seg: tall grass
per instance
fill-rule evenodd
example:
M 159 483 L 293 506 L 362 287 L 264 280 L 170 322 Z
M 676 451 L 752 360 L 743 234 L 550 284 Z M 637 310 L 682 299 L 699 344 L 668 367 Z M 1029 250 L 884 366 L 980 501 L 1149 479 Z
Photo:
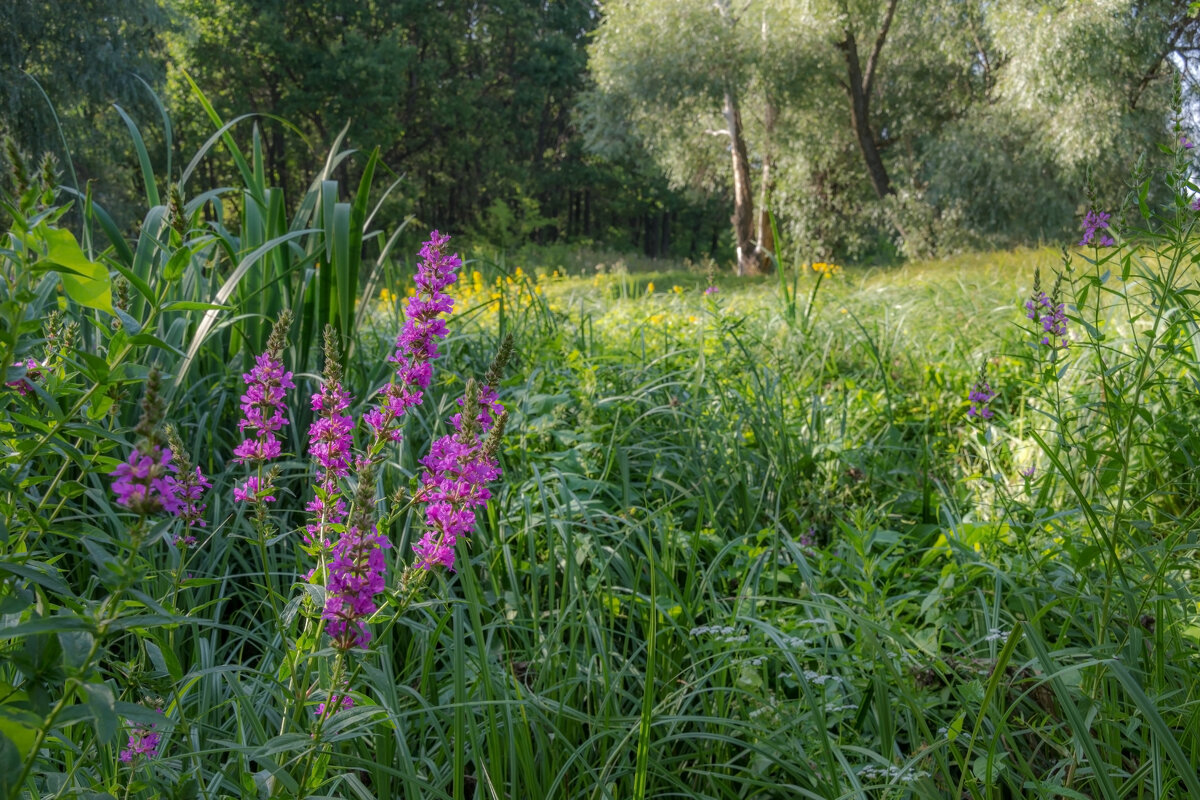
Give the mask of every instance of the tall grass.
M 516 368 L 498 389 L 511 414 L 502 482 L 453 574 L 440 574 L 410 606 L 395 592 L 378 618 L 376 644 L 354 662 L 353 707 L 310 724 L 307 705 L 329 696 L 297 697 L 290 635 L 306 601 L 295 587 L 310 561 L 297 542 L 298 512 L 271 541 L 257 542 L 228 498 L 239 376 L 284 308 L 298 312 L 290 363 L 305 397 L 317 365 L 316 331 L 328 322 L 344 334 L 348 386 L 361 408 L 386 379 L 406 270 L 392 251 L 403 223 L 375 233 L 374 155 L 354 188 L 329 178 L 348 154 L 337 143 L 296 206 L 266 184 L 252 120 L 223 121 L 201 96 L 216 131 L 178 178 L 165 181 L 141 158 L 149 210 L 132 240 L 85 197 L 84 253 L 111 275 L 116 316 L 56 290 L 64 269 L 27 236 L 8 239 L 3 341 L 10 364 L 46 347 L 42 316 L 61 305 L 82 326 L 74 349 L 42 364 L 31 395 L 6 394 L 0 615 L 0 790 L 8 797 L 849 798 L 1162 797 L 1199 795 L 1200 736 L 1195 673 L 1200 621 L 1195 599 L 1197 374 L 1193 218 L 1186 206 L 1150 210 L 1117 249 L 1079 253 L 1065 266 L 1054 252 L 1030 251 L 820 276 L 797 269 L 785 283 L 719 280 L 719 293 L 705 297 L 698 271 L 583 270 L 585 277 L 554 276 L 555 266 L 476 253 L 465 267 L 444 359 L 463 375 L 482 374 L 504 334 L 516 338 Z M 111 502 L 108 473 L 125 449 L 148 366 L 157 361 L 172 380 L 167 413 L 214 482 L 207 534 L 194 551 L 177 549 L 162 526 L 131 547 L 129 519 Z M 387 496 L 407 489 L 464 382 L 441 372 L 379 484 Z M 1040 347 L 1021 310 L 1038 266 L 1046 289 L 1058 268 L 1073 341 L 1065 351 Z M 192 188 L 197 164 L 223 147 L 242 179 L 237 189 Z M 157 758 L 130 765 L 117 760 L 130 726 L 155 723 L 163 738 Z M 998 392 L 992 424 L 970 423 L 964 398 L 982 363 Z M 55 218 L 57 204 L 32 197 L 4 207 L 22 232 Z M 404 515 L 389 530 L 393 572 L 406 562 L 418 533 Z M 302 495 L 308 462 L 299 454 L 284 461 L 279 487 L 290 501 Z M 304 663 L 329 686 L 332 653 L 316 648 Z M 1181 196 L 1182 165 L 1169 186 Z

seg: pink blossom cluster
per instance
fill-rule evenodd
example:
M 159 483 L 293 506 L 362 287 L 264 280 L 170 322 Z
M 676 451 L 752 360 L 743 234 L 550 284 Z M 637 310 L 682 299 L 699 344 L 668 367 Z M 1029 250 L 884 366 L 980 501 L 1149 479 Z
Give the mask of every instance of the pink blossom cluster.
M 1106 247 L 1115 245 L 1114 239 L 1106 231 L 1110 230 L 1111 213 L 1089 210 L 1085 216 L 1082 224 L 1084 232 L 1078 246 L 1084 246 L 1092 244 L 1098 247 Z
M 253 437 L 244 439 L 234 450 L 234 454 L 239 462 L 257 464 L 276 458 L 281 454 L 281 444 L 277 434 L 288 422 L 286 415 L 285 391 L 294 387 L 291 372 L 285 372 L 276 354 L 268 351 L 257 356 L 255 367 L 248 373 L 243 373 L 243 379 L 248 388 L 241 398 L 241 406 L 243 417 L 238 424 L 239 431 L 251 430 Z
M 443 291 L 456 280 L 461 261 L 457 254 L 447 254 L 442 251 L 450 237 L 435 230 L 420 251 L 421 260 L 414 280 L 418 293 L 407 301 L 405 323 L 396 341 L 396 350 L 388 360 L 397 365 L 394 377 L 385 389 L 379 406 L 363 416 L 373 431 L 376 442 L 401 440 L 398 421 L 408 409 L 420 404 L 432 377 L 432 361 L 438 357 L 437 342 L 448 334 L 443 314 L 452 312 L 454 300 Z
M 365 648 L 370 641 L 371 634 L 364 621 L 379 608 L 374 597 L 384 591 L 386 566 L 385 551 L 392 546 L 386 537 L 380 534 L 374 524 L 363 522 L 370 514 L 359 511 L 332 549 L 326 588 L 326 603 L 323 613 L 327 631 L 334 640 L 334 646 L 344 650 L 353 647 Z
M 119 760 L 124 763 L 131 763 L 139 756 L 153 759 L 157 754 L 157 749 L 160 742 L 160 734 L 153 731 L 156 725 L 152 724 L 148 727 L 133 727 L 129 733 L 126 748 L 121 750 L 119 754 Z
M 426 469 L 422 476 L 421 498 L 425 505 L 425 516 L 428 530 L 412 548 L 417 556 L 416 567 L 430 570 L 438 565 L 453 571 L 456 544 L 459 536 L 469 533 L 475 525 L 475 507 L 486 505 L 492 494 L 486 485 L 500 476 L 500 470 L 497 461 L 487 453 L 483 443 L 474 435 L 465 435 L 462 431 L 462 413 L 454 415 L 451 422 L 456 432 L 440 438 L 433 443 L 430 454 L 421 460 Z M 484 384 L 480 390 L 477 425 L 486 434 L 494 423 L 494 415 L 502 411 L 494 390 Z
M 331 713 L 335 713 L 340 710 L 348 710 L 354 706 L 354 699 L 348 694 L 339 695 L 335 693 L 330 695 L 329 704 L 332 708 Z M 316 716 L 321 717 L 326 715 L 327 702 L 322 702 L 318 704 L 315 712 Z
M 118 465 L 110 474 L 114 479 L 112 487 L 118 503 L 140 514 L 148 515 L 160 512 L 176 515 L 182 511 L 183 503 L 179 495 L 179 485 L 176 478 L 177 468 L 169 451 L 160 445 L 154 444 L 144 448 L 134 448 L 127 460 Z
M 313 521 L 306 526 L 306 542 L 324 545 L 327 541 L 329 528 L 345 522 L 347 510 L 337 481 L 346 476 L 351 468 L 351 454 L 353 443 L 354 419 L 346 413 L 352 399 L 337 380 L 327 380 L 312 398 L 312 410 L 318 414 L 309 428 L 309 452 L 321 471 L 315 487 L 315 496 L 305 507 L 313 516 Z
M 40 364 L 36 360 L 29 358 L 23 364 L 26 370 L 26 375 L 16 380 L 7 382 L 6 386 L 15 389 L 20 395 L 25 396 L 33 392 L 33 382 L 41 378 Z M 15 366 L 23 366 L 19 364 Z
M 196 466 L 195 473 L 181 476 L 169 450 L 159 444 L 149 444 L 132 451 L 127 460 L 117 465 L 110 475 L 114 478 L 112 488 L 119 504 L 142 515 L 150 515 L 162 512 L 179 517 L 188 525 L 203 527 L 207 523 L 201 518 L 207 506 L 200 501 L 211 483 Z

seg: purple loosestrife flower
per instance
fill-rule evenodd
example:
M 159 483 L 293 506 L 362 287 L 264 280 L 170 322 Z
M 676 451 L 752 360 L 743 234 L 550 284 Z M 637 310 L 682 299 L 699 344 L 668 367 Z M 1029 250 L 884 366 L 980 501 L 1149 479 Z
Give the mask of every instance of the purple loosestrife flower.
M 33 381 L 41 379 L 40 364 L 35 360 L 30 358 L 25 361 L 24 366 L 26 370 L 25 376 L 16 380 L 7 382 L 6 386 L 15 389 L 20 395 L 25 396 L 33 392 Z
M 328 702 L 331 707 L 331 714 L 341 710 L 348 710 L 354 706 L 354 699 L 349 695 L 345 695 L 331 694 Z M 326 702 L 319 703 L 315 712 L 316 716 L 321 717 L 325 716 L 327 706 Z
M 354 509 L 346 528 L 332 549 L 326 586 L 326 602 L 323 612 L 326 632 L 332 637 L 334 646 L 343 650 L 355 647 L 365 648 L 370 642 L 371 634 L 364 621 L 379 608 L 374 597 L 385 590 L 386 561 L 384 551 L 392 546 L 386 537 L 379 534 L 373 518 L 375 485 L 373 469 L 369 461 L 364 460 L 359 463 L 358 488 L 354 498 Z
M 443 291 L 456 280 L 461 261 L 457 255 L 442 253 L 450 237 L 434 230 L 420 252 L 421 259 L 414 281 L 418 293 L 408 300 L 405 311 L 406 317 L 402 331 L 397 338 L 395 352 L 388 360 L 397 365 L 395 375 L 385 390 L 378 406 L 363 417 L 374 433 L 373 454 L 384 441 L 399 441 L 401 437 L 398 420 L 410 408 L 420 404 L 432 377 L 432 361 L 438 357 L 437 342 L 448 334 L 443 315 L 452 312 L 454 300 Z
M 491 496 L 487 484 L 500 476 L 500 469 L 494 456 L 507 418 L 504 409 L 495 399 L 495 393 L 485 386 L 486 392 L 481 392 L 472 379 L 468 384 L 462 412 L 451 420 L 457 432 L 442 437 L 434 442 L 429 455 L 421 460 L 426 469 L 418 496 L 425 505 L 425 519 L 428 529 L 413 548 L 417 557 L 414 567 L 431 571 L 437 564 L 453 571 L 457 539 L 473 530 L 475 522 L 475 507 L 486 505 Z M 507 338 L 485 380 L 495 383 L 512 351 L 511 341 Z M 479 441 L 478 431 L 489 435 L 486 441 Z
M 180 496 L 180 485 L 176 477 L 178 469 L 169 450 L 162 445 L 162 437 L 158 427 L 163 415 L 163 404 L 159 394 L 161 378 L 157 368 L 151 368 L 146 380 L 143 398 L 141 402 L 142 414 L 134 430 L 137 437 L 136 445 L 126 460 L 116 466 L 110 474 L 113 479 L 112 489 L 119 504 L 144 517 L 159 513 L 179 514 L 185 509 L 185 501 Z
M 1049 295 L 1040 289 L 1040 273 L 1035 270 L 1033 295 L 1025 304 L 1027 318 L 1034 322 L 1035 326 L 1040 325 L 1042 335 L 1041 344 L 1054 350 L 1068 347 L 1065 305 L 1060 299 L 1061 293 L 1062 273 L 1057 275 L 1052 291 Z
M 250 476 L 242 485 L 234 488 L 234 498 L 236 502 L 253 502 L 257 501 L 268 502 L 273 502 L 277 499 L 269 493 L 274 490 L 265 480 L 261 486 L 258 476 Z
M 184 522 L 184 531 L 175 537 L 175 544 L 182 546 L 188 546 L 196 544 L 196 539 L 191 533 L 191 527 L 207 527 L 203 517 L 206 507 L 205 503 L 200 502 L 205 491 L 211 488 L 211 483 L 198 466 L 193 465 L 192 461 L 176 431 L 168 425 L 167 436 L 172 458 L 172 463 L 176 470 L 176 494 L 180 507 L 176 515 Z
M 312 410 L 318 414 L 309 428 L 309 454 L 321 470 L 315 489 L 315 497 L 305 507 L 315 518 L 306 527 L 305 539 L 308 543 L 326 546 L 328 539 L 327 532 L 331 526 L 340 525 L 346 518 L 346 506 L 342 499 L 338 481 L 350 472 L 354 425 L 353 418 L 345 413 L 353 398 L 342 388 L 337 335 L 332 326 L 327 325 L 324 332 L 325 365 L 323 382 L 318 393 L 311 397 Z
M 291 310 L 284 310 L 273 326 L 264 352 L 257 356 L 255 366 L 241 377 L 248 388 L 241 398 L 242 419 L 238 421 L 238 430 L 244 434 L 248 430 L 254 435 L 243 440 L 233 451 L 236 461 L 256 467 L 261 471 L 262 464 L 281 456 L 282 446 L 277 434 L 287 423 L 286 390 L 294 388 L 292 373 L 284 370 L 280 357 L 285 344 L 292 319 Z M 236 502 L 274 503 L 273 489 L 274 470 L 263 477 L 253 476 L 233 491 Z
M 294 387 L 291 372 L 285 372 L 278 358 L 278 353 L 269 350 L 256 357 L 256 366 L 248 373 L 243 374 L 243 379 L 249 388 L 241 398 L 242 418 L 238 424 L 239 432 L 251 430 L 255 438 L 247 438 L 235 448 L 234 454 L 241 463 L 261 463 L 278 457 L 281 453 L 281 444 L 276 434 L 289 422 L 284 415 L 287 411 L 285 400 L 285 391 Z
M 1193 149 L 1194 143 L 1188 139 L 1188 138 L 1185 134 L 1181 134 L 1179 138 L 1179 142 L 1181 147 L 1186 150 Z
M 426 468 L 418 496 L 425 504 L 425 516 L 428 530 L 412 548 L 417 557 L 414 567 L 429 570 L 439 564 L 452 571 L 458 537 L 472 531 L 475 521 L 474 506 L 485 506 L 491 495 L 486 484 L 500 476 L 500 469 L 495 458 L 507 420 L 507 412 L 499 402 L 493 386 L 498 384 L 514 349 L 513 337 L 507 334 L 479 387 L 473 379 L 468 382 L 464 398 L 459 401 L 464 410 L 450 419 L 455 432 L 434 441 L 429 455 L 421 461 Z M 480 441 L 479 433 L 485 434 L 487 439 Z
M 157 749 L 160 742 L 160 735 L 152 730 L 157 726 L 152 724 L 148 727 L 133 727 L 129 733 L 126 748 L 120 751 L 119 760 L 124 763 L 132 763 L 140 756 L 150 759 L 157 755 Z
M 1078 246 L 1084 246 L 1092 244 L 1098 247 L 1113 246 L 1115 242 L 1111 236 L 1103 232 L 1109 229 L 1109 221 L 1112 214 L 1105 212 L 1098 212 L 1090 209 L 1085 216 L 1083 223 L 1084 234 Z
M 110 474 L 114 479 L 112 487 L 118 503 L 142 515 L 151 515 L 161 511 L 171 514 L 178 514 L 183 507 L 177 493 L 178 485 L 175 478 L 176 468 L 172 461 L 170 452 L 160 445 L 150 444 L 143 449 L 135 448 L 126 461 L 118 465 Z
M 703 290 L 703 295 L 707 296 L 717 294 L 719 291 L 718 287 L 714 285 L 711 285 Z
M 981 418 L 988 421 L 995 415 L 989 405 L 996 395 L 986 377 L 986 364 L 980 370 L 978 378 L 969 391 L 968 399 L 971 404 L 967 414 L 969 418 Z

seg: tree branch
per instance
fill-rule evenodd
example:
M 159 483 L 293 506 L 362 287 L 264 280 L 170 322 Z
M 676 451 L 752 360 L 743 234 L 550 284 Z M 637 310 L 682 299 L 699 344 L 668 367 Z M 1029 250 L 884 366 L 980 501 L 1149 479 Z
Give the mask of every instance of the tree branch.
M 1183 36 L 1189 29 L 1195 26 L 1196 19 L 1185 15 L 1174 22 L 1172 27 L 1170 40 L 1164 49 L 1159 52 L 1150 67 L 1142 76 L 1135 87 L 1131 91 L 1129 97 L 1129 110 L 1135 110 L 1142 94 L 1153 80 L 1157 77 L 1162 63 L 1171 53 L 1185 50 L 1179 47 L 1180 41 Z
M 885 42 L 892 23 L 898 0 L 889 0 L 888 6 L 882 26 L 876 38 L 873 48 L 866 65 L 863 87 L 864 94 L 870 95 L 880 54 Z

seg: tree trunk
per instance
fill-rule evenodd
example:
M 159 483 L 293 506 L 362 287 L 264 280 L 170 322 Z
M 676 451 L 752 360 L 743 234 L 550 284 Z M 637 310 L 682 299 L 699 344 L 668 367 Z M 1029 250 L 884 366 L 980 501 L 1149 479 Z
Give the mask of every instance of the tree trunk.
M 846 27 L 844 40 L 838 44 L 845 56 L 848 72 L 847 90 L 851 101 L 851 119 L 876 195 L 881 199 L 893 192 L 888 174 L 881 158 L 870 121 L 870 104 L 875 76 L 881 54 L 893 20 L 898 0 L 889 0 L 881 26 L 869 55 L 864 73 L 859 57 L 857 42 L 852 31 Z
M 769 212 L 774 180 L 773 169 L 772 136 L 778 111 L 768 98 L 765 104 L 764 121 L 764 140 L 762 174 L 760 181 L 760 195 L 758 229 L 757 236 L 759 257 L 765 262 L 768 254 L 775 255 L 775 245 Z
M 732 92 L 727 90 L 725 94 L 723 111 L 729 130 L 734 183 L 734 213 L 732 218 L 737 256 L 737 275 L 762 274 L 762 262 L 753 241 L 754 213 L 747 152 L 738 105 Z
M 851 103 L 851 121 L 876 195 L 880 199 L 893 192 L 888 174 L 880 156 L 870 124 L 870 98 L 860 63 L 856 41 L 853 34 L 847 30 L 845 39 L 837 46 L 844 51 L 848 72 L 847 88 Z

